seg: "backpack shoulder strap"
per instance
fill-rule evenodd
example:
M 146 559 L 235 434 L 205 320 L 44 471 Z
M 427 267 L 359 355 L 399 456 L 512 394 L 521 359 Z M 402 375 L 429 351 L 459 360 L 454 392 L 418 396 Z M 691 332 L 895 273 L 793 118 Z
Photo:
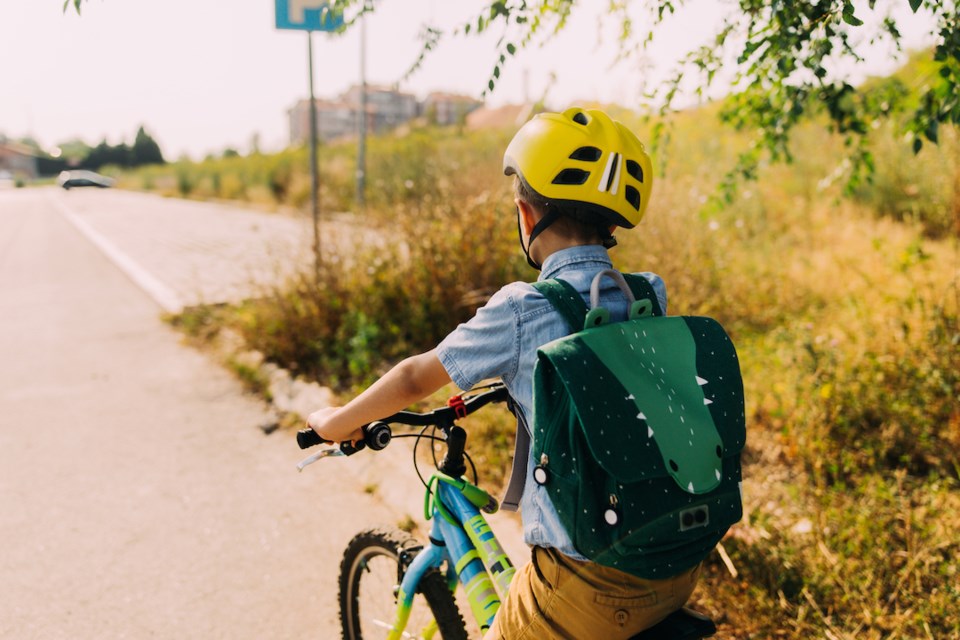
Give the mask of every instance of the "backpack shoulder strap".
M 570 327 L 572 332 L 580 331 L 583 327 L 589 309 L 578 291 L 566 281 L 558 279 L 549 279 L 532 283 L 533 287 L 544 296 L 563 317 Z
M 652 315 L 656 316 L 660 316 L 664 315 L 660 305 L 659 300 L 650 282 L 644 276 L 637 274 L 624 273 L 623 275 L 634 295 L 637 300 L 648 299 L 652 304 Z

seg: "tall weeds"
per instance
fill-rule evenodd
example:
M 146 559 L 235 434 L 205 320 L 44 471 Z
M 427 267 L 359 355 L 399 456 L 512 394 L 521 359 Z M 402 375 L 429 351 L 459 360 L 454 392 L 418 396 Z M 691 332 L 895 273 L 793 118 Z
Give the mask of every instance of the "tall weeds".
M 512 211 L 498 210 L 491 198 L 479 197 L 460 206 L 436 203 L 414 208 L 404 203 L 367 218 L 352 242 L 326 245 L 318 273 L 309 268 L 263 298 L 246 302 L 237 315 L 238 326 L 250 345 L 264 353 L 268 359 L 336 388 L 366 384 L 388 364 L 410 354 L 430 349 L 457 324 L 464 321 L 503 283 L 519 278 L 522 269 L 507 238 L 514 233 Z
M 904 156 L 881 128 L 877 134 L 877 172 L 874 185 L 846 198 L 839 141 L 812 124 L 801 129 L 790 166 L 761 166 L 758 182 L 744 185 L 730 207 L 708 207 L 710 195 L 742 140 L 689 113 L 675 126 L 669 149 L 669 171 L 658 176 L 648 217 L 634 230 L 618 233 L 621 244 L 611 254 L 617 268 L 658 272 L 666 281 L 672 313 L 714 315 L 730 330 L 739 351 L 745 379 L 749 430 L 744 485 L 747 516 L 725 543 L 737 578 L 716 557 L 710 560 L 696 603 L 721 620 L 721 638 L 960 638 L 960 547 L 960 321 L 958 317 L 958 245 L 955 227 L 958 181 L 955 160 Z M 319 276 L 311 268 L 263 297 L 229 311 L 218 321 L 238 327 L 252 347 L 298 373 L 345 390 L 366 384 L 393 361 L 433 346 L 505 282 L 536 277 L 519 254 L 509 183 L 500 173 L 500 155 L 511 132 L 474 133 L 415 131 L 409 135 L 376 139 L 372 145 L 367 212 L 347 217 L 357 226 L 356 240 L 325 247 Z M 324 210 L 353 209 L 351 151 L 330 148 L 325 154 Z M 500 470 L 514 427 L 500 415 L 478 429 L 473 444 L 479 459 Z M 278 160 L 259 174 L 269 197 L 291 202 L 301 171 Z

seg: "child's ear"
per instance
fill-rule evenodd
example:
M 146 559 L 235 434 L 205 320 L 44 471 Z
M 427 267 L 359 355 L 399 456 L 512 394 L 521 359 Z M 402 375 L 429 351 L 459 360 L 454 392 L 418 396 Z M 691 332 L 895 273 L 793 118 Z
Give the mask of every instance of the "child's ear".
M 516 197 L 515 201 L 523 231 L 526 236 L 531 235 L 535 226 L 537 221 L 537 217 L 533 209 L 528 203 Z

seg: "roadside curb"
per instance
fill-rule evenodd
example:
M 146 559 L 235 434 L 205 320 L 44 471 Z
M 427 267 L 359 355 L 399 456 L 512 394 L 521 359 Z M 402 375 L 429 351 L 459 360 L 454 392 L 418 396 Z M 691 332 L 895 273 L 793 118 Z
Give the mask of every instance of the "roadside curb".
M 429 524 L 424 519 L 424 488 L 412 467 L 412 445 L 407 445 L 408 440 L 402 440 L 374 455 L 362 452 L 347 460 L 335 458 L 310 468 L 308 472 L 345 474 L 345 482 L 352 483 L 379 500 L 387 511 L 392 513 L 393 521 L 383 523 L 392 526 L 414 524 L 422 538 L 429 534 Z M 265 398 L 275 413 L 275 419 L 261 428 L 268 434 L 278 431 L 281 438 L 293 436 L 287 429 L 279 429 L 280 425 L 305 424 L 307 416 L 314 411 L 337 404 L 337 397 L 331 389 L 293 377 L 288 371 L 265 361 L 263 355 L 258 352 L 244 349 L 242 338 L 231 332 L 218 338 L 216 351 L 221 362 L 238 364 L 252 370 L 265 382 Z M 522 527 L 518 513 L 498 511 L 494 514 L 485 516 L 511 560 L 518 566 L 525 564 L 529 557 L 528 546 L 523 542 Z M 430 470 L 422 466 L 422 473 Z M 291 437 L 291 448 L 296 446 Z
M 429 531 L 429 525 L 424 519 L 424 488 L 412 467 L 412 446 L 407 445 L 408 440 L 402 440 L 375 455 L 361 452 L 347 460 L 335 458 L 309 468 L 306 472 L 346 474 L 345 481 L 357 485 L 365 492 L 379 499 L 387 511 L 392 513 L 392 521 L 382 523 L 393 526 L 414 524 L 424 538 Z M 292 449 L 296 446 L 289 429 L 281 429 L 280 425 L 305 424 L 307 416 L 314 411 L 337 404 L 338 399 L 332 390 L 315 382 L 308 382 L 291 375 L 289 371 L 266 361 L 261 353 L 246 349 L 242 337 L 230 331 L 223 331 L 213 344 L 216 357 L 229 368 L 231 364 L 241 366 L 251 371 L 264 383 L 262 397 L 273 409 L 274 419 L 261 427 L 266 435 L 277 431 L 280 437 L 290 437 Z M 529 559 L 529 550 L 523 540 L 519 514 L 500 511 L 486 517 L 508 555 L 519 566 Z M 421 472 L 430 472 L 424 466 Z

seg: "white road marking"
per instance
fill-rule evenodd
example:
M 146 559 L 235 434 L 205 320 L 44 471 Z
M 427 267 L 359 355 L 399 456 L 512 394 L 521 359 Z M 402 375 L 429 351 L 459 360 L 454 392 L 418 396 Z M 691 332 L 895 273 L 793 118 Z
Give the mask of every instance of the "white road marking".
M 112 262 L 128 277 L 158 304 L 165 312 L 174 314 L 182 311 L 184 305 L 177 293 L 142 267 L 134 260 L 88 224 L 59 196 L 51 193 L 48 199 L 70 223 L 99 249 Z

